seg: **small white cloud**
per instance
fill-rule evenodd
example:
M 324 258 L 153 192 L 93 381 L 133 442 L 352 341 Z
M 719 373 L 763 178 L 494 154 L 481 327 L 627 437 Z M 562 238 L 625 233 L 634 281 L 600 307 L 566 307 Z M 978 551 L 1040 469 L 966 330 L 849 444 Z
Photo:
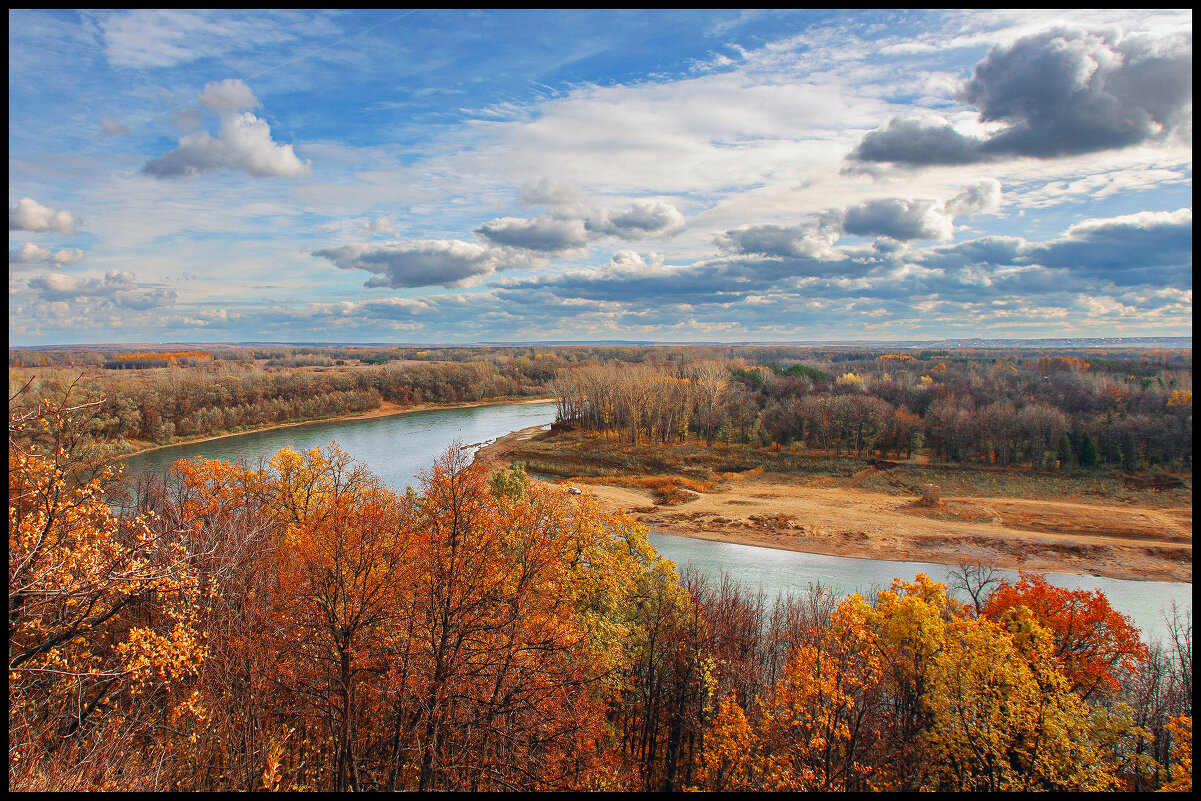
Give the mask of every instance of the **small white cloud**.
M 76 228 L 82 221 L 66 210 L 55 211 L 40 204 L 31 198 L 26 197 L 20 199 L 17 204 L 10 208 L 10 230 L 55 231 L 68 235 L 74 234 Z
M 364 224 L 366 228 L 373 233 L 379 233 L 396 234 L 395 223 L 391 218 L 382 216 Z
M 86 254 L 82 249 L 74 248 L 61 249 L 55 252 L 32 243 L 26 242 L 19 251 L 10 251 L 10 265 L 26 265 L 45 264 L 56 268 L 74 264 L 82 260 Z
M 110 136 L 126 134 L 130 130 L 108 116 L 105 115 L 101 117 L 101 125 L 105 134 Z

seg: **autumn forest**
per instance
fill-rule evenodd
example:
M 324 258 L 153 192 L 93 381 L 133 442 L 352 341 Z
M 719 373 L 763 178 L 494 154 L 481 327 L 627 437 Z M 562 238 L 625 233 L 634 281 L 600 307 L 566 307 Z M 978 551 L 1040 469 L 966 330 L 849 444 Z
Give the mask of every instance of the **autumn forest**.
M 1034 471 L 1191 472 L 1191 351 L 893 351 L 852 348 L 598 347 L 565 348 L 224 348 L 151 352 L 10 350 L 9 473 L 9 787 L 24 790 L 968 790 L 1191 790 L 1192 611 L 1177 610 L 1166 639 L 1149 645 L 1100 592 L 1061 589 L 1034 572 L 1006 582 L 986 567 L 963 566 L 950 584 L 911 574 L 871 593 L 838 598 L 824 588 L 774 599 L 669 563 L 649 544 L 644 525 L 515 467 L 489 472 L 459 449 L 449 449 L 407 493 L 391 489 L 336 445 L 304 452 L 286 449 L 258 465 L 180 460 L 168 475 L 129 487 L 112 457 L 157 444 L 372 410 L 517 398 L 554 398 L 561 424 L 632 444 L 687 442 L 801 452 L 816 460 L 927 457 L 937 463 Z

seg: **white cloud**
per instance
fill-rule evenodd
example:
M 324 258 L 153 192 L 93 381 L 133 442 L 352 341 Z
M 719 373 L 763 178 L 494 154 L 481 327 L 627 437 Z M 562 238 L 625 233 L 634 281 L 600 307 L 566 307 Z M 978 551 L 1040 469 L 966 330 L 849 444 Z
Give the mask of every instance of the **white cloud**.
M 55 211 L 28 197 L 23 197 L 10 210 L 9 230 L 56 231 L 68 235 L 74 234 L 76 228 L 82 221 L 66 210 Z
M 261 104 L 247 85 L 239 79 L 232 78 L 206 84 L 205 89 L 199 96 L 198 101 L 201 105 L 217 114 L 259 107 Z
M 27 286 L 36 292 L 41 300 L 54 303 L 81 302 L 95 302 L 100 309 L 116 308 L 142 310 L 173 305 L 177 297 L 174 290 L 136 282 L 135 274 L 124 270 L 108 270 L 102 278 L 64 275 L 60 273 L 52 273 L 29 280 Z
M 265 45 L 289 43 L 306 34 L 330 33 L 321 19 L 293 11 L 285 13 L 137 9 L 129 12 L 107 11 L 91 12 L 87 15 L 98 27 L 107 60 L 115 67 L 126 69 L 167 68 L 205 58 L 218 58 L 226 54 Z
M 190 177 L 221 169 L 244 171 L 256 177 L 298 178 L 311 175 L 312 171 L 308 161 L 302 162 L 295 154 L 292 145 L 280 145 L 273 141 L 268 123 L 249 112 L 238 111 L 242 108 L 259 106 L 259 102 L 249 88 L 239 79 L 228 79 L 221 82 L 209 83 L 198 99 L 201 103 L 220 116 L 220 127 L 217 138 L 202 130 L 181 137 L 177 148 L 147 162 L 142 172 L 160 178 Z
M 31 265 L 46 264 L 56 268 L 72 265 L 82 260 L 86 255 L 84 250 L 76 248 L 65 248 L 54 252 L 27 241 L 19 251 L 10 251 L 9 265 Z

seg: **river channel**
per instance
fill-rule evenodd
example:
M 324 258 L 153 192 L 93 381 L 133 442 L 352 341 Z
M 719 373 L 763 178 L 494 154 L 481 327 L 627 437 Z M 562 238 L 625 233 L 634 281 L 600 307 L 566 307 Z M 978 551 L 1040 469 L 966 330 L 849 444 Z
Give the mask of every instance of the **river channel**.
M 302 451 L 334 442 L 396 490 L 411 485 L 420 490 L 420 476 L 454 441 L 473 450 L 510 432 L 555 421 L 555 404 L 549 403 L 507 404 L 416 412 L 377 418 L 311 423 L 147 451 L 124 459 L 129 473 L 162 472 L 178 459 L 205 457 L 253 464 L 287 446 Z M 701 540 L 654 532 L 649 539 L 662 555 L 683 567 L 689 564 L 716 580 L 723 571 L 753 589 L 763 591 L 769 602 L 781 593 L 799 593 L 818 583 L 840 596 L 889 586 L 894 576 L 910 580 L 919 572 L 945 582 L 955 567 L 931 563 L 855 559 Z M 1057 573 L 1047 575 L 1050 583 L 1073 589 L 1101 589 L 1115 609 L 1129 615 L 1148 641 L 1165 636 L 1163 616 L 1174 601 L 1181 611 L 1192 607 L 1192 583 L 1128 581 L 1091 576 Z M 1000 571 L 1002 577 L 1016 581 L 1015 571 Z

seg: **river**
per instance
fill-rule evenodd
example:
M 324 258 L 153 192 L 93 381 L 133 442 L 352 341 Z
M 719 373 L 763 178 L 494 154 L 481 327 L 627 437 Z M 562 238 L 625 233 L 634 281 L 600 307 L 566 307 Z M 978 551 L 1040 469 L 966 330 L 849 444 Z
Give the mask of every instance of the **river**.
M 454 441 L 473 450 L 514 430 L 553 423 L 556 405 L 549 403 L 507 404 L 417 412 L 386 417 L 311 423 L 227 437 L 144 452 L 124 459 L 129 473 L 161 472 L 176 460 L 200 456 L 253 463 L 285 447 L 306 450 L 336 441 L 343 450 L 366 465 L 389 486 L 401 490 L 408 484 L 420 489 L 420 475 Z M 839 596 L 888 586 L 894 576 L 910 580 L 919 572 L 946 582 L 953 567 L 931 563 L 854 559 L 694 539 L 654 532 L 649 540 L 664 556 L 682 567 L 688 564 L 716 579 L 723 571 L 774 600 L 778 593 L 800 593 L 816 583 L 831 589 Z M 1192 610 L 1192 583 L 1142 582 L 1060 573 L 1047 574 L 1049 583 L 1073 589 L 1102 590 L 1114 608 L 1130 616 L 1148 641 L 1165 635 L 1163 615 L 1174 601 L 1180 609 Z M 1002 576 L 1012 581 L 1018 577 L 1015 571 L 1001 571 Z

